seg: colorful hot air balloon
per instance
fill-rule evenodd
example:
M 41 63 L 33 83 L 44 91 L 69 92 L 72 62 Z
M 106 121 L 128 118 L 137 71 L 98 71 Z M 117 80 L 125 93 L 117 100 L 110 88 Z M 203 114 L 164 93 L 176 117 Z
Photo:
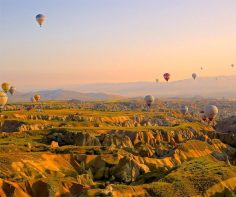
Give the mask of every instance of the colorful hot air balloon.
M 163 76 L 166 81 L 168 82 L 170 78 L 170 74 L 169 73 L 165 73 Z
M 0 92 L 0 107 L 1 111 L 6 104 L 8 100 L 8 98 L 7 94 L 1 91 Z
M 188 113 L 188 107 L 184 105 L 182 105 L 180 109 L 181 113 L 185 115 L 186 114 Z
M 158 77 L 156 80 L 156 83 L 160 82 L 159 81 Z
M 206 107 L 205 105 L 204 111 L 207 118 L 211 121 L 217 116 L 218 112 L 218 108 L 214 105 L 207 105 Z
M 234 64 L 231 64 L 231 67 L 234 68 Z
M 13 95 L 15 94 L 16 88 L 12 86 L 11 86 L 9 90 L 10 94 Z
M 8 82 L 4 82 L 3 84 L 2 82 L 2 89 L 6 94 L 8 92 L 11 86 L 10 85 Z
M 195 80 L 197 76 L 197 74 L 195 73 L 193 73 L 192 76 L 193 79 Z
M 202 70 L 203 70 L 203 67 L 199 68 Z
M 39 95 L 35 95 L 34 98 L 36 102 L 40 101 L 41 96 Z
M 152 107 L 151 106 L 154 102 L 155 99 L 154 98 L 152 95 L 147 95 L 147 97 L 146 95 L 144 99 L 148 107 Z
M 39 13 L 36 17 L 36 20 L 40 26 L 41 27 L 45 21 L 46 17 L 44 15 L 40 14 Z

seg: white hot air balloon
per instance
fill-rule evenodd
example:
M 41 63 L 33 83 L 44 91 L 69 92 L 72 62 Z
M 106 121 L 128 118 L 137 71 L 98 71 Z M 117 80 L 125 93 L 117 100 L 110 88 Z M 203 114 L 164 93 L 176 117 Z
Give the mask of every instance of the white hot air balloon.
M 186 105 L 182 105 L 180 109 L 181 113 L 185 115 L 186 114 L 188 113 L 188 107 Z
M 210 121 L 214 120 L 218 113 L 219 112 L 217 107 L 214 105 L 207 105 L 206 107 L 205 105 L 204 111 L 205 115 Z
M 147 95 L 147 97 L 146 95 L 144 99 L 148 107 L 152 107 L 151 106 L 154 102 L 155 99 L 154 98 L 152 95 Z
M 31 97 L 30 100 L 32 102 L 36 102 L 35 98 L 33 97 Z

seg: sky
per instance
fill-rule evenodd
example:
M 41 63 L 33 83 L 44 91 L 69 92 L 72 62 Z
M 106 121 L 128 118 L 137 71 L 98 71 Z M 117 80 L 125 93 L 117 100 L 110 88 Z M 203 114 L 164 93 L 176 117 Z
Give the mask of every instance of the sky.
M 236 74 L 236 70 L 231 68 L 229 64 L 236 63 L 235 53 L 236 49 L 236 0 L 230 0 L 39 0 L 0 0 L 0 81 L 8 81 L 22 89 L 35 89 L 74 84 L 93 83 L 147 81 L 153 81 L 157 78 L 161 79 L 164 72 L 170 72 L 172 81 L 190 78 L 193 71 L 200 76 L 215 76 Z M 35 20 L 35 16 L 40 13 L 46 16 L 46 23 L 40 28 Z M 202 72 L 199 67 L 205 68 Z

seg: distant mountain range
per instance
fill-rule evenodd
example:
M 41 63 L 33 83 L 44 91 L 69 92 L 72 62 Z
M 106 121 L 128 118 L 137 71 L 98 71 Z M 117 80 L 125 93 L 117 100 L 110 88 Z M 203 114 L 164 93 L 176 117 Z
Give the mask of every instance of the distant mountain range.
M 90 101 L 94 101 L 116 99 L 120 99 L 125 98 L 117 95 L 113 95 L 102 93 L 82 93 L 74 91 L 68 91 L 60 89 L 56 89 L 58 90 L 47 90 L 43 91 L 33 92 L 26 93 L 16 92 L 14 96 L 9 96 L 9 101 L 12 102 L 23 102 L 30 101 L 30 97 L 31 98 L 36 94 L 42 95 L 41 96 L 42 100 L 72 100 Z
M 171 82 L 163 82 L 159 83 L 151 82 L 140 82 L 118 83 L 111 83 L 89 84 L 84 84 L 69 86 L 61 87 L 64 89 L 49 90 L 34 92 L 25 93 L 17 92 L 13 97 L 9 96 L 11 102 L 18 102 L 29 101 L 32 96 L 36 94 L 40 94 L 43 100 L 69 100 L 73 99 L 85 101 L 94 101 L 114 99 L 121 99 L 135 97 L 143 97 L 144 95 L 151 94 L 156 97 L 171 98 L 169 97 L 190 98 L 194 97 L 205 98 L 236 98 L 236 76 L 222 76 L 218 77 L 213 77 L 197 78 L 196 80 L 190 79 L 182 80 Z
M 64 88 L 83 92 L 104 92 L 108 94 L 116 94 L 128 97 L 136 97 L 143 96 L 147 94 L 151 94 L 157 97 L 200 97 L 209 98 L 207 97 L 216 98 L 236 98 L 236 76 L 220 76 L 216 77 L 207 77 L 197 78 L 196 80 L 190 79 L 182 80 L 171 82 L 163 82 L 159 83 L 151 82 L 141 82 L 119 83 L 83 84 L 79 85 L 67 86 Z

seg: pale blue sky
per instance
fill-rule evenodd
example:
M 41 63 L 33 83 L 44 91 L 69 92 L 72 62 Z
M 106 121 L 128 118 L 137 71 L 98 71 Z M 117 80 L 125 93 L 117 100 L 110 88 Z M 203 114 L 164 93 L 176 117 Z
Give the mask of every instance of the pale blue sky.
M 0 0 L 0 77 L 2 81 L 9 81 L 16 84 L 21 88 L 25 86 L 39 88 L 52 87 L 67 84 L 102 82 L 120 82 L 153 80 L 157 77 L 161 78 L 163 72 L 170 72 L 174 80 L 189 78 L 192 72 L 200 72 L 199 68 L 202 66 L 206 67 L 205 71 L 198 74 L 204 76 L 229 75 L 233 74 L 228 65 L 235 62 L 236 40 L 236 0 L 230 0 L 39 0 Z M 35 16 L 40 13 L 46 15 L 47 19 L 45 25 L 41 28 L 35 23 Z

